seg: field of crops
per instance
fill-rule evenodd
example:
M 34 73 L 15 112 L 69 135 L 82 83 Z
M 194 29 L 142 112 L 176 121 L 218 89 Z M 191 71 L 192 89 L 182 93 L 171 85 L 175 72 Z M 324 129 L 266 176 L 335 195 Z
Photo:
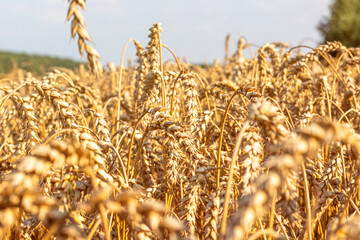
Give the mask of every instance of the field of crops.
M 360 229 L 359 193 L 360 143 L 360 90 L 360 49 L 344 47 L 340 42 L 332 42 L 313 48 L 304 46 L 291 48 L 283 42 L 265 44 L 248 58 L 244 54 L 250 46 L 244 39 L 239 39 L 236 52 L 230 54 L 227 37 L 226 58 L 208 66 L 199 66 L 179 61 L 173 52 L 174 61 L 163 62 L 162 52 L 172 50 L 161 42 L 161 34 L 167 34 L 157 22 L 150 28 L 149 41 L 144 48 L 137 40 L 132 40 L 137 51 L 137 61 L 132 66 L 118 67 L 110 63 L 105 71 L 99 61 L 99 54 L 88 43 L 91 39 L 85 28 L 84 20 L 79 10 L 84 1 L 72 0 L 67 18 L 72 20 L 71 29 L 73 37 L 77 37 L 80 53 L 87 56 L 90 71 L 83 68 L 76 70 L 58 69 L 40 76 L 17 69 L 0 78 L 0 219 L 0 239 L 263 239 L 359 239 Z

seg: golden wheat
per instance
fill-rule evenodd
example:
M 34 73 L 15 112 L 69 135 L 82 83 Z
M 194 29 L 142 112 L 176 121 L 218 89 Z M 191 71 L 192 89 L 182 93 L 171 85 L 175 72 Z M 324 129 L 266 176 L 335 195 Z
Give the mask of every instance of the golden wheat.
M 223 63 L 216 62 L 210 66 L 203 67 L 183 62 L 162 62 L 162 48 L 170 49 L 161 42 L 161 26 L 158 22 L 150 28 L 149 43 L 144 49 L 138 41 L 133 40 L 137 51 L 136 67 L 118 67 L 109 62 L 109 72 L 103 71 L 98 54 L 88 43 L 91 39 L 85 28 L 84 18 L 79 9 L 85 7 L 85 1 L 71 0 L 67 19 L 72 18 L 72 37 L 78 36 L 80 54 L 86 50 L 90 73 L 82 67 L 76 70 L 55 69 L 41 77 L 17 69 L 1 76 L 0 123 L 0 217 L 7 220 L 0 223 L 0 239 L 263 239 L 357 239 L 359 230 L 359 196 L 358 192 L 360 159 L 359 68 L 359 48 L 345 48 L 340 42 L 329 42 L 302 55 L 300 46 L 289 49 L 286 43 L 269 43 L 259 48 L 253 58 L 247 59 L 243 51 L 251 45 L 240 38 L 234 55 L 229 54 L 229 35 L 226 39 L 226 55 Z

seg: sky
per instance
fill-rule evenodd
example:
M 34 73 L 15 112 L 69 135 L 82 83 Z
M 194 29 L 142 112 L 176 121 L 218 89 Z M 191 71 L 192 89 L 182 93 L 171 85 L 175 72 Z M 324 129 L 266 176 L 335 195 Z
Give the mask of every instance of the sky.
M 230 51 L 235 52 L 237 40 L 243 36 L 249 43 L 260 46 L 266 43 L 279 41 L 286 42 L 292 46 L 303 44 L 315 46 L 322 40 L 317 28 L 318 23 L 325 17 L 329 15 L 329 7 L 331 0 L 185 0 L 178 1 L 168 0 L 87 0 L 84 15 L 88 31 L 94 42 L 93 47 L 101 54 L 101 63 L 113 62 L 119 66 L 123 49 L 127 41 L 132 38 L 138 39 L 144 47 L 148 42 L 149 28 L 156 22 L 161 22 L 163 30 L 161 34 L 162 42 L 171 48 L 177 56 L 193 63 L 213 62 L 216 58 L 223 60 L 225 53 L 225 39 L 227 34 L 231 34 L 230 43 Z M 22 52 L 70 58 L 77 60 L 81 60 L 77 47 L 77 41 L 70 38 L 70 23 L 66 19 L 68 0 L 0 0 L 0 50 Z M 125 58 L 135 60 L 135 49 L 132 44 L 126 51 Z M 164 60 L 172 58 L 164 51 Z

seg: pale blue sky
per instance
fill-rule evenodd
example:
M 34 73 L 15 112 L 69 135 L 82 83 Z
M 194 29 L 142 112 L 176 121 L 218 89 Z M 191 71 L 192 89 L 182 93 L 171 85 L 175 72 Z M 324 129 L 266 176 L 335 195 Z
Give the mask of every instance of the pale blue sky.
M 186 57 L 188 61 L 197 63 L 207 61 L 212 62 L 215 58 L 224 59 L 224 41 L 227 34 L 231 33 L 231 51 L 235 49 L 237 40 L 243 35 L 250 43 L 259 45 L 275 41 L 284 41 L 292 45 L 297 45 L 306 38 L 305 44 L 314 46 L 322 40 L 316 28 L 321 19 L 329 14 L 328 6 L 333 1 L 329 0 L 185 0 L 178 1 L 165 0 L 87 0 L 84 14 L 87 28 L 95 43 L 95 47 L 101 55 L 103 64 L 109 61 L 119 64 L 123 47 L 129 38 L 137 38 L 145 47 L 148 41 L 148 29 L 156 22 L 161 22 L 163 27 L 162 40 L 167 45 L 180 57 Z M 31 53 L 45 54 L 76 59 L 80 59 L 77 47 L 77 42 L 70 38 L 70 23 L 66 22 L 66 16 L 68 4 L 68 0 L 0 0 L 0 49 Z M 134 58 L 134 48 L 132 45 L 126 53 L 126 58 Z

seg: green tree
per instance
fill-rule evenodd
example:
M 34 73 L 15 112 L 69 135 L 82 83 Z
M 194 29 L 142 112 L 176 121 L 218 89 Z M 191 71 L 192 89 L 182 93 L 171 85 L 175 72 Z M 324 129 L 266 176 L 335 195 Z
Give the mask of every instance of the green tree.
M 319 25 L 318 24 L 318 29 L 321 33 L 323 37 L 324 42 L 329 41 L 334 41 L 336 40 L 342 42 L 345 46 L 350 47 L 360 47 L 360 0 L 334 0 L 330 7 L 330 16 L 321 21 Z

